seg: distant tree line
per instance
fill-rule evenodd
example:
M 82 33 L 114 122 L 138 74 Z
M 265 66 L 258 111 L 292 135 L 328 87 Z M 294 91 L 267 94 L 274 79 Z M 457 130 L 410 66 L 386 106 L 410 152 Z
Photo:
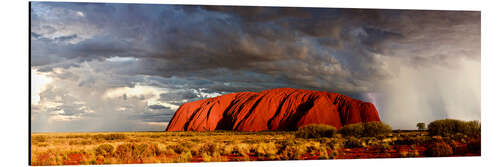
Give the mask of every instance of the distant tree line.
M 387 134 L 391 132 L 392 128 L 388 125 L 384 123 L 380 122 L 371 122 L 367 123 L 359 123 L 346 125 L 338 130 L 334 127 L 329 125 L 321 124 L 311 124 L 300 127 L 296 133 L 296 137 L 303 138 L 309 138 L 332 137 L 339 133 L 344 136 L 361 137 L 374 137 Z M 431 136 L 448 136 L 456 134 L 462 134 L 470 136 L 480 136 L 481 130 L 481 126 L 479 121 L 465 121 L 453 119 L 446 119 L 442 120 L 437 120 L 432 122 L 427 126 L 427 130 Z M 417 125 L 418 130 L 422 131 L 426 129 L 426 124 L 420 121 Z

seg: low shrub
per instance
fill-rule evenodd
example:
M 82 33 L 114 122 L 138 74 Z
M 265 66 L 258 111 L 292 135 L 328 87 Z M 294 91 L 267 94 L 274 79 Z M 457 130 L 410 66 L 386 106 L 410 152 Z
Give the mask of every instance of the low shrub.
M 296 133 L 296 137 L 301 138 L 307 138 L 305 139 L 312 138 L 331 137 L 333 137 L 336 133 L 336 128 L 332 126 L 323 124 L 310 124 L 308 125 L 307 125 L 300 127 Z
M 373 137 L 363 137 L 362 140 L 365 141 L 366 144 L 369 145 L 376 145 L 381 141 L 377 138 Z
M 330 140 L 330 141 L 325 143 L 327 148 L 331 150 L 335 150 L 335 149 L 343 147 L 342 142 L 341 142 L 337 139 L 333 139 L 335 140 Z
M 328 153 L 327 149 L 323 147 L 319 150 L 319 155 L 318 159 L 329 159 L 330 155 Z
M 192 141 L 185 141 L 178 143 L 183 146 L 185 148 L 191 148 L 199 144 L 200 143 L 196 143 Z M 202 143 L 206 143 L 209 141 L 204 141 L 206 142 L 202 142 Z
M 476 137 L 481 135 L 481 126 L 479 122 L 479 121 L 475 120 L 477 121 L 471 121 L 465 122 L 463 129 L 460 131 L 464 134 L 469 136 L 473 136 Z
M 135 147 L 133 151 L 133 157 L 136 159 L 143 159 L 143 158 L 155 156 L 159 154 L 159 150 L 157 145 L 155 144 L 151 144 L 141 143 L 143 144 L 139 144 L 135 145 Z
M 314 153 L 318 152 L 321 148 L 321 144 L 319 142 L 313 141 L 309 141 L 305 143 L 301 146 L 305 147 L 307 152 L 310 153 Z
M 132 157 L 132 149 L 134 146 L 134 145 L 130 143 L 125 143 L 127 144 L 122 144 L 117 147 L 114 153 L 114 156 L 122 160 L 127 160 Z
M 428 146 L 426 152 L 424 153 L 428 156 L 436 157 L 440 157 L 449 156 L 453 154 L 453 150 L 451 146 L 448 144 L 444 142 L 435 142 L 437 143 L 433 143 Z
M 251 152 L 253 152 L 258 156 L 264 156 L 272 159 L 276 154 L 278 151 L 277 147 L 276 147 L 275 143 L 271 142 L 269 143 L 260 143 L 256 144 L 251 148 Z
M 95 150 L 95 155 L 99 156 L 100 155 L 104 156 L 105 157 L 112 155 L 114 149 L 113 145 L 109 144 L 102 144 L 98 146 Z
M 363 127 L 364 126 L 360 123 L 356 124 L 352 124 L 346 125 L 340 129 L 341 135 L 349 137 L 349 136 L 356 137 L 360 137 L 362 136 L 364 131 Z
M 216 144 L 212 143 L 207 143 L 205 144 L 200 148 L 199 153 L 200 154 L 206 153 L 210 155 L 214 154 L 218 149 L 218 146 Z
M 384 123 L 380 122 L 369 122 L 363 124 L 363 136 L 368 137 L 374 137 L 378 136 L 385 135 L 392 132 L 392 128 L 388 125 Z
M 298 160 L 302 159 L 302 157 L 307 151 L 307 149 L 306 148 L 301 146 L 302 145 L 282 145 L 284 146 L 279 152 L 279 158 L 283 160 Z
M 180 154 L 183 152 L 184 152 L 189 149 L 187 149 L 183 146 L 179 144 L 173 144 L 175 145 L 171 145 L 167 146 L 168 149 L 172 149 L 175 153 Z
M 250 154 L 250 145 L 245 143 L 241 143 L 236 146 L 236 150 L 237 154 L 243 156 L 247 156 L 248 154 L 249 152 Z
M 156 156 L 160 153 L 159 150 L 158 146 L 155 144 L 147 144 L 145 143 L 139 144 L 125 143 L 127 144 L 122 144 L 117 147 L 114 153 L 115 157 L 116 157 L 127 162 L 130 160 L 142 160 L 148 157 Z
M 93 136 L 93 138 L 97 140 L 101 139 L 108 140 L 116 140 L 125 139 L 128 137 L 124 134 L 114 133 L 110 134 L 98 134 Z
M 237 149 L 236 146 L 235 146 L 231 144 L 226 144 L 228 145 L 224 145 L 222 148 L 222 155 L 230 155 L 234 153 L 232 152 L 237 153 Z
M 380 122 L 370 122 L 366 123 L 362 123 L 345 125 L 340 131 L 344 136 L 363 137 L 375 137 L 383 135 L 386 135 L 392 132 L 392 128 L 388 125 L 384 123 Z
M 163 151 L 164 154 L 169 155 L 173 155 L 177 153 L 171 148 L 168 147 L 164 149 L 166 150 Z
M 39 135 L 41 136 L 32 136 L 31 140 L 34 142 L 46 142 L 48 137 L 47 136 L 43 136 Z
M 480 135 L 481 127 L 479 122 L 477 121 L 464 121 L 453 119 L 446 119 L 442 120 L 438 120 L 431 122 L 428 126 L 428 130 L 430 135 L 451 136 L 457 133 L 461 133 L 465 135 L 474 136 L 478 136 Z
M 192 155 L 190 151 L 186 151 L 188 152 L 184 152 L 175 158 L 173 162 L 178 163 L 190 162 L 192 158 Z
M 344 143 L 344 147 L 349 148 L 353 148 L 364 147 L 365 145 L 362 140 L 359 139 L 355 137 L 351 136 L 352 137 L 347 138 Z
M 397 139 L 394 143 L 398 145 L 409 145 L 418 144 L 416 145 L 426 144 L 431 142 L 432 138 L 428 136 L 418 136 L 414 137 L 401 137 Z

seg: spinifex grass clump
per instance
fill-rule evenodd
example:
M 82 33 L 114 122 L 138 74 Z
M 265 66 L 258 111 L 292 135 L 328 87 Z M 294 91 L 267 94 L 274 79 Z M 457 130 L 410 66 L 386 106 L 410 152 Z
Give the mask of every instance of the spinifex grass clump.
M 216 153 L 218 154 L 218 151 L 220 147 L 217 145 L 213 143 L 209 143 L 211 142 L 207 143 L 204 143 L 206 144 L 202 145 L 198 152 L 199 152 L 200 155 L 204 153 L 206 153 L 208 155 L 212 155 Z
M 97 155 L 101 155 L 107 157 L 107 156 L 111 156 L 114 150 L 114 149 L 113 145 L 109 144 L 102 144 L 100 145 L 96 148 L 95 153 Z
M 332 126 L 323 124 L 310 124 L 308 125 L 307 125 L 300 127 L 296 134 L 296 137 L 301 138 L 307 138 L 305 139 L 312 138 L 331 137 L 333 137 L 336 133 L 336 128 Z
M 258 156 L 262 156 L 266 157 L 270 159 L 275 159 L 276 157 L 276 153 L 278 152 L 278 148 L 276 147 L 275 143 L 271 142 L 269 143 L 262 143 L 254 144 L 250 151 L 253 152 Z
M 278 155 L 279 153 L 279 158 L 283 160 L 297 160 L 302 159 L 303 155 L 307 152 L 307 148 L 303 143 L 296 140 L 285 140 L 287 141 L 283 141 L 280 145 L 282 146 L 279 148 Z
M 130 162 L 141 161 L 148 157 L 156 156 L 160 153 L 157 145 L 155 144 L 148 144 L 144 143 L 140 144 L 130 143 L 125 143 L 127 144 L 122 144 L 117 147 L 114 153 L 114 156 L 126 162 Z

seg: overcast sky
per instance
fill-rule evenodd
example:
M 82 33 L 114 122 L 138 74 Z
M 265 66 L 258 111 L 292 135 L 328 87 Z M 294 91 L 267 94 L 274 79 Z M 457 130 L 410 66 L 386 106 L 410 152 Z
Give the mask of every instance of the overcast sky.
M 337 92 L 375 104 L 383 121 L 396 129 L 414 129 L 417 122 L 429 122 L 437 119 L 450 118 L 469 120 L 480 120 L 480 97 L 480 12 L 466 11 L 369 10 L 365 9 L 247 7 L 113 4 L 31 2 L 31 127 L 33 132 L 74 131 L 112 131 L 163 130 L 178 107 L 183 103 L 234 92 L 249 91 L 259 91 L 272 88 L 287 87 Z

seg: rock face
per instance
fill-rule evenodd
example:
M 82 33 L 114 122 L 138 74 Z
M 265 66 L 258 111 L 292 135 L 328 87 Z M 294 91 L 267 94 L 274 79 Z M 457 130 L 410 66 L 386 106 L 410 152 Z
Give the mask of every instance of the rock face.
M 377 110 L 373 104 L 348 97 L 337 93 L 287 88 L 277 88 L 256 93 L 254 92 L 246 92 L 227 94 L 212 98 L 186 103 L 180 106 L 174 115 L 166 129 L 168 131 L 202 131 L 225 130 L 250 131 L 285 130 L 295 130 L 301 126 L 314 123 L 317 124 L 328 124 L 334 126 L 338 129 L 349 124 L 365 122 L 380 121 Z

